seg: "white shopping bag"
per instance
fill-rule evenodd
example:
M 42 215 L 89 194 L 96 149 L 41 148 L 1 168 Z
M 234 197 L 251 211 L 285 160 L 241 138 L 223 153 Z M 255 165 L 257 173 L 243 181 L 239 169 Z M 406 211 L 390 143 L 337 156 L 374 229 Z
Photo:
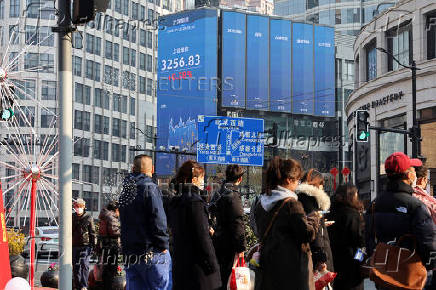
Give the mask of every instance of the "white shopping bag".
M 235 261 L 232 268 L 232 272 L 229 278 L 227 285 L 227 290 L 253 290 L 254 286 L 255 276 L 254 271 L 252 271 L 246 266 L 243 258 L 241 259 L 235 259 Z

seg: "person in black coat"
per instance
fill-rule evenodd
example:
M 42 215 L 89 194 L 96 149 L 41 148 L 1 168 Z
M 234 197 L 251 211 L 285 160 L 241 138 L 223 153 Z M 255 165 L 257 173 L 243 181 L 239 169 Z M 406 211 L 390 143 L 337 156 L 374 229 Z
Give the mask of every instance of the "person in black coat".
M 374 202 L 374 208 L 373 219 L 371 210 L 368 211 L 367 218 L 368 227 L 367 234 L 368 254 L 372 253 L 376 245 L 376 241 L 385 243 L 396 240 L 405 235 L 411 235 L 415 237 L 416 241 L 416 250 L 420 257 L 424 266 L 429 270 L 436 268 L 435 252 L 436 254 L 436 228 L 429 211 L 425 204 L 413 196 L 413 189 L 416 178 L 415 167 L 422 166 L 422 162 L 418 159 L 411 159 L 402 152 L 396 152 L 389 156 L 385 162 L 385 169 L 388 177 L 387 190 L 378 196 Z
M 327 218 L 335 223 L 328 228 L 335 271 L 338 274 L 334 281 L 333 286 L 335 290 L 356 290 L 363 289 L 363 280 L 360 273 L 360 261 L 354 259 L 355 255 L 358 250 L 364 251 L 365 242 L 364 233 L 364 226 L 362 214 L 363 206 L 358 197 L 358 190 L 354 185 L 348 184 L 338 186 L 336 191 L 334 201 L 330 213 Z
M 174 261 L 173 266 L 173 290 L 180 290 L 191 289 L 200 290 L 209 290 L 218 289 L 221 285 L 220 272 L 215 252 L 210 234 L 207 206 L 201 195 L 208 194 L 204 192 L 204 169 L 196 161 L 188 160 L 181 166 L 173 180 L 176 183 L 174 187 L 177 193 L 177 195 L 171 199 L 168 209 L 170 226 L 173 240 Z
M 255 216 L 258 232 L 261 237 L 265 237 L 262 242 L 262 247 L 260 255 L 260 267 L 256 275 L 256 290 L 309 290 L 315 289 L 311 252 L 309 243 L 313 241 L 319 225 L 319 218 L 317 213 L 312 213 L 307 217 L 295 191 L 302 174 L 302 169 L 300 163 L 292 159 L 284 160 L 276 156 L 270 163 L 266 175 L 266 190 L 255 207 Z M 277 211 L 276 219 L 271 223 L 272 219 Z M 268 228 L 269 232 L 265 235 Z
M 330 208 L 330 198 L 323 189 L 324 181 L 323 175 L 315 169 L 309 169 L 304 175 L 302 179 L 302 183 L 297 187 L 296 192 L 298 196 L 298 200 L 302 203 L 304 209 L 307 215 L 308 214 L 318 211 L 328 212 Z M 315 270 L 322 271 L 325 269 L 334 273 L 334 267 L 332 254 L 330 245 L 330 241 L 324 217 L 320 221 L 320 226 L 315 239 L 311 244 L 312 257 L 314 268 Z
M 239 184 L 241 184 L 244 171 L 242 167 L 238 165 L 228 165 L 226 169 L 226 179 L 222 185 L 221 189 L 213 195 L 209 208 L 212 216 L 216 221 L 216 226 L 213 240 L 220 268 L 222 285 L 222 289 L 226 290 L 226 285 L 232 270 L 233 263 L 236 258 L 243 258 L 245 249 L 245 233 L 243 215 L 244 215 L 242 201 L 239 192 Z

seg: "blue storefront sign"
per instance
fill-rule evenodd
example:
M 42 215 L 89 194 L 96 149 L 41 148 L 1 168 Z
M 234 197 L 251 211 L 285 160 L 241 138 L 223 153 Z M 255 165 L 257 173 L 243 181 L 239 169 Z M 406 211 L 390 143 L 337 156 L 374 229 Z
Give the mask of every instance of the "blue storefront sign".
M 198 133 L 197 156 L 197 161 L 201 163 L 232 164 L 237 164 L 245 166 L 263 166 L 264 154 L 264 119 L 242 118 L 238 118 L 215 116 L 198 116 Z

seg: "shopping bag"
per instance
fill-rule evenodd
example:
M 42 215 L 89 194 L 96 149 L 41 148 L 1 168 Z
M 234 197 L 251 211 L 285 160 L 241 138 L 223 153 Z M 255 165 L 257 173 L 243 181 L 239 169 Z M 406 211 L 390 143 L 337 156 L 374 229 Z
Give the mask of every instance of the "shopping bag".
M 101 263 L 97 263 L 96 265 L 95 263 L 93 270 L 94 280 L 97 281 L 103 281 L 102 276 L 103 268 L 103 264 Z
M 236 258 L 233 265 L 231 274 L 229 278 L 227 286 L 227 290 L 250 290 L 254 289 L 254 281 L 255 276 L 254 271 L 252 271 L 247 267 L 243 258 L 241 259 Z
M 314 273 L 315 287 L 316 290 L 321 290 L 325 288 L 330 283 L 334 280 L 337 275 L 337 273 L 331 272 L 326 270 L 324 271 L 320 271 L 322 272 L 317 271 Z

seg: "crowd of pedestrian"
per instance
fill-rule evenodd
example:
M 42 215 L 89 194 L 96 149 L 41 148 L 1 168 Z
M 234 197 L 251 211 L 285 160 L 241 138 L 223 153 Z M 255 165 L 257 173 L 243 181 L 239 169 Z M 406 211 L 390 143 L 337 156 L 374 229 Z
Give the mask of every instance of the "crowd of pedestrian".
M 436 289 L 435 277 L 432 273 L 436 259 L 436 199 L 426 192 L 428 180 L 427 169 L 420 160 L 411 158 L 398 151 L 387 158 L 385 165 L 388 180 L 386 187 L 366 209 L 359 197 L 359 188 L 352 184 L 342 184 L 330 195 L 324 191 L 324 175 L 314 168 L 304 170 L 298 160 L 275 157 L 270 161 L 264 175 L 264 192 L 257 196 L 251 205 L 250 224 L 259 242 L 256 246 L 257 261 L 249 264 L 255 275 L 255 290 L 297 289 L 320 289 L 316 282 L 320 273 L 335 273 L 321 288 L 340 290 L 363 289 L 366 266 L 373 262 L 380 245 L 390 245 L 401 242 L 404 237 L 411 237 L 413 242 L 401 246 L 409 249 L 419 257 L 420 264 L 427 269 L 427 279 L 421 280 L 423 286 L 414 289 Z M 73 233 L 74 288 L 81 290 L 88 288 L 89 256 L 94 250 L 100 258 L 104 289 L 112 289 L 112 279 L 116 275 L 121 255 L 126 276 L 126 290 L 159 289 L 191 289 L 200 290 L 229 289 L 229 279 L 236 261 L 251 260 L 243 254 L 255 255 L 246 247 L 244 213 L 240 190 L 245 172 L 240 165 L 228 165 L 221 186 L 212 194 L 205 189 L 205 168 L 195 161 L 189 160 L 182 164 L 166 190 L 161 191 L 152 178 L 154 168 L 150 156 L 138 155 L 134 160 L 132 171 L 124 180 L 119 200 L 110 202 L 100 213 L 98 236 L 95 232 L 92 218 L 85 210 L 85 202 L 78 198 L 74 204 Z M 375 279 L 377 289 L 395 289 L 382 282 L 388 278 L 378 276 L 379 280 Z

